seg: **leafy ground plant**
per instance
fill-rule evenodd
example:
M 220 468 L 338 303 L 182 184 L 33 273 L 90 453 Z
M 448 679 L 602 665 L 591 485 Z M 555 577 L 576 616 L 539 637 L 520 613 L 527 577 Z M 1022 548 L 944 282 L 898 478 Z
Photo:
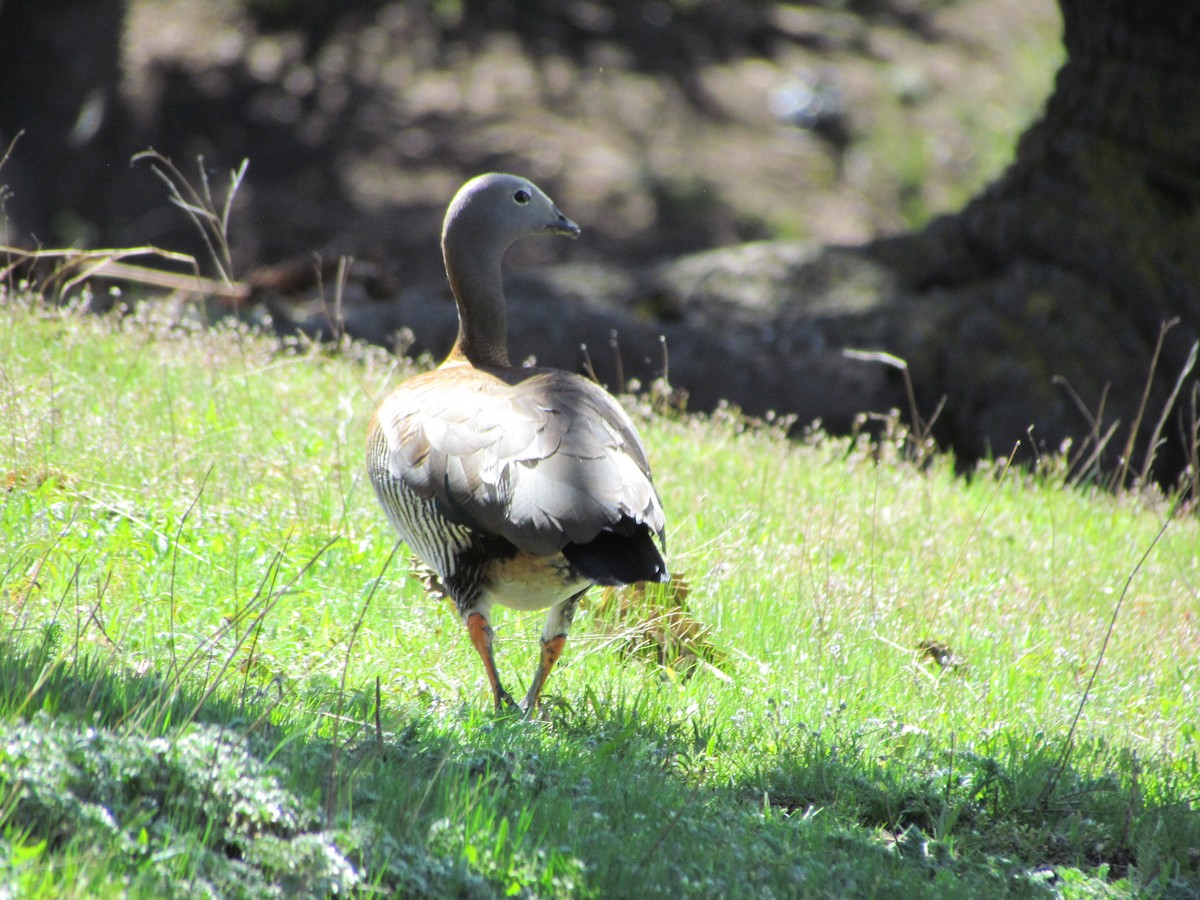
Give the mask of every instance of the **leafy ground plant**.
M 84 315 L 7 294 L 0 333 L 0 879 L 17 896 L 713 896 L 1193 896 L 1200 888 L 1200 773 L 1196 753 L 1200 524 L 1165 497 L 1066 485 L 1065 468 L 1016 472 L 999 463 L 963 479 L 938 455 L 913 463 L 902 434 L 874 445 L 815 434 L 798 441 L 726 411 L 707 418 L 657 414 L 632 399 L 670 518 L 670 564 L 687 585 L 671 596 L 593 597 L 552 680 L 541 720 L 528 723 L 491 715 L 475 654 L 451 611 L 427 596 L 363 484 L 361 438 L 374 404 L 410 367 L 379 352 L 344 344 L 336 354 L 229 326 L 198 328 L 143 306 L 119 319 Z M 531 670 L 538 617 L 501 617 L 503 671 Z M 704 654 L 643 653 L 647 638 L 685 620 L 701 630 Z M 656 615 L 664 626 L 647 632 L 634 618 Z

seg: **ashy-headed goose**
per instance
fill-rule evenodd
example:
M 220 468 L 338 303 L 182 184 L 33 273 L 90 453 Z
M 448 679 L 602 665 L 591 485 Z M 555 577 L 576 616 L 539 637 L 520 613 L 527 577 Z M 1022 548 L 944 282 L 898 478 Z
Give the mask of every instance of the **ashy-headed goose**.
M 494 603 L 522 610 L 548 609 L 536 671 L 521 706 L 528 713 L 536 707 L 547 676 L 562 652 L 577 604 L 590 586 L 666 580 L 669 574 L 658 546 L 664 539 L 665 520 L 640 437 L 622 406 L 600 386 L 576 374 L 549 368 L 511 366 L 507 352 L 506 309 L 501 278 L 501 259 L 512 242 L 537 233 L 577 237 L 581 230 L 531 181 L 509 174 L 486 174 L 470 180 L 458 192 L 447 210 L 442 233 L 443 258 L 458 310 L 459 330 L 452 352 L 437 369 L 404 381 L 381 405 L 371 421 L 366 449 L 370 478 L 382 506 L 401 537 L 437 577 L 451 597 L 484 664 L 497 709 L 516 705 L 499 679 L 493 656 L 490 612 Z

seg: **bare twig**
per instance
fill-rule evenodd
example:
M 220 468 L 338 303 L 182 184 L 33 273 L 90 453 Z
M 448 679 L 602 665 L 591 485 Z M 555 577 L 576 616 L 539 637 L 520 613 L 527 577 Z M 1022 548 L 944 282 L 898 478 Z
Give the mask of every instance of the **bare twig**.
M 592 363 L 588 347 L 586 343 L 580 343 L 580 350 L 583 355 L 583 367 L 589 378 L 594 382 L 600 384 L 599 379 Z
M 339 257 L 334 286 L 333 307 L 331 311 L 326 300 L 322 261 L 319 255 L 315 255 L 314 264 L 322 310 L 329 327 L 335 346 L 340 346 L 345 330 L 344 307 L 344 293 L 353 261 L 353 257 L 345 255 Z
M 180 519 L 173 543 L 169 587 L 169 619 L 171 636 L 169 640 L 172 670 L 177 666 L 176 646 L 174 636 L 176 632 L 176 593 L 175 589 L 179 552 L 183 530 L 191 514 L 199 503 L 214 468 L 215 464 L 210 464 L 193 499 Z
M 204 277 L 198 274 L 188 275 L 108 260 L 99 262 L 89 270 L 73 279 L 66 287 L 90 277 L 96 277 L 128 282 L 202 296 L 213 296 L 243 303 L 249 298 L 250 288 L 238 282 L 230 283 Z
M 915 390 L 907 361 L 886 351 L 865 351 L 846 348 L 842 352 L 844 357 L 858 361 L 883 364 L 901 372 L 908 404 L 911 423 L 910 427 L 913 438 L 916 461 L 921 464 L 925 461 L 927 444 L 930 438 L 933 426 L 943 410 L 947 401 L 947 396 L 942 396 L 929 419 L 925 421 L 920 415 L 915 395 Z
M 238 168 L 230 172 L 230 185 L 226 195 L 220 218 L 220 228 L 227 272 L 232 273 L 232 266 L 227 239 L 229 232 L 231 211 L 234 200 L 245 178 L 249 163 L 248 159 L 244 158 Z M 208 192 L 208 183 L 206 177 L 204 182 L 207 195 Z M 203 174 L 202 160 L 201 169 Z
M 345 289 L 354 260 L 352 256 L 343 255 L 339 257 L 334 294 L 334 304 L 336 328 L 336 336 L 339 345 L 345 331 L 344 304 Z
M 1154 460 L 1155 453 L 1166 421 L 1172 410 L 1187 378 L 1196 364 L 1198 353 L 1200 353 L 1200 342 L 1194 342 L 1184 364 L 1152 432 L 1141 472 L 1139 476 L 1140 483 L 1145 484 Z
M 191 294 L 212 295 L 241 300 L 249 296 L 249 288 L 243 285 L 231 284 L 201 277 L 194 257 L 149 245 L 125 248 L 108 248 L 83 251 L 74 249 L 29 250 L 0 244 L 0 252 L 7 261 L 0 267 L 0 278 L 7 278 L 19 265 L 44 260 L 56 261 L 57 267 L 46 280 L 45 286 L 56 285 L 59 296 L 89 278 L 98 277 L 159 287 Z M 119 260 L 140 256 L 150 256 L 187 266 L 193 270 L 193 275 L 125 263 Z
M 352 626 L 346 642 L 346 653 L 341 674 L 337 706 L 333 721 L 332 747 L 325 810 L 328 823 L 335 821 L 335 815 L 339 795 L 337 779 L 340 766 L 341 748 L 339 741 L 339 726 L 343 716 L 346 679 L 355 642 L 373 598 L 385 574 L 403 542 L 396 540 L 377 577 L 373 582 L 361 609 Z M 376 724 L 378 729 L 378 693 L 377 691 Z
M 23 137 L 26 130 L 22 129 L 17 132 L 9 143 L 4 154 L 0 159 L 0 170 L 6 165 L 18 141 Z
M 1087 701 L 1094 685 L 1117 621 L 1121 609 L 1134 579 L 1141 569 L 1172 521 L 1184 495 L 1181 491 L 1176 497 L 1160 528 L 1126 579 L 1124 586 L 1116 602 L 1095 663 L 1068 732 L 1065 745 L 1056 769 L 1042 790 L 1043 803 L 1049 800 L 1068 763 L 1073 747 L 1073 739 Z
M 627 386 L 623 368 L 623 361 L 620 348 L 618 330 L 614 328 L 610 330 L 610 347 L 613 351 L 615 370 L 616 368 L 616 389 L 617 393 L 623 393 L 627 390 Z
M 219 212 L 212 193 L 203 157 L 196 157 L 202 193 L 196 190 L 170 159 L 152 149 L 133 155 L 132 162 L 150 160 L 151 171 L 166 185 L 171 202 L 185 212 L 192 221 L 205 244 L 214 265 L 222 281 L 229 286 L 233 286 L 233 269 L 229 238 L 229 223 L 233 201 L 244 180 L 248 166 L 248 160 L 243 160 L 239 168 L 230 172 L 230 184 Z
M 375 702 L 374 719 L 377 749 L 381 756 L 385 753 L 381 721 L 381 678 L 377 675 L 375 681 Z
M 8 199 L 12 194 L 8 186 L 0 181 L 0 226 L 7 242 L 7 227 L 8 223 L 4 208 Z M 0 172 L 5 167 L 17 143 L 24 134 L 24 128 L 17 132 L 9 143 L 3 155 L 0 159 Z
M 1179 318 L 1173 318 L 1162 323 L 1151 359 L 1142 396 L 1123 451 L 1114 486 L 1118 489 L 1125 486 L 1131 464 L 1135 443 L 1148 402 L 1154 379 L 1155 372 L 1167 332 L 1179 322 Z
M 1189 456 L 1191 497 L 1194 503 L 1200 501 L 1200 383 L 1194 383 L 1191 390 L 1189 410 L 1190 418 L 1190 431 L 1185 434 L 1184 441 L 1185 445 L 1188 449 Z
M 1082 442 L 1074 459 L 1068 459 L 1068 473 L 1075 472 L 1081 473 L 1087 470 L 1079 465 L 1087 450 L 1089 440 L 1093 448 L 1088 464 L 1098 456 L 1111 437 L 1112 428 L 1102 442 L 1100 432 L 1107 395 L 1110 385 L 1106 383 L 1102 391 L 1096 414 L 1092 414 L 1069 380 L 1060 375 L 1054 375 L 1051 380 L 1053 384 L 1062 387 L 1089 425 L 1090 432 L 1087 440 Z M 1075 480 L 1080 480 L 1084 477 L 1080 474 Z
M 1075 484 L 1081 483 L 1088 472 L 1099 472 L 1100 468 L 1099 459 L 1114 435 L 1120 424 L 1120 420 L 1115 420 L 1101 438 L 1097 439 L 1091 454 L 1079 469 L 1078 474 L 1074 479 Z

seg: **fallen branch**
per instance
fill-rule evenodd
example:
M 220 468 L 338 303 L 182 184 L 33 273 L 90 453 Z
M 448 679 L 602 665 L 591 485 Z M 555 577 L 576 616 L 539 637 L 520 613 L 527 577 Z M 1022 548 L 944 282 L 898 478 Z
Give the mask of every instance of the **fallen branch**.
M 0 279 L 5 278 L 22 265 L 42 261 L 55 261 L 56 267 L 46 280 L 48 284 L 59 284 L 58 290 L 60 294 L 91 278 L 103 278 L 170 290 L 189 295 L 220 298 L 237 302 L 246 301 L 251 291 L 248 286 L 200 276 L 194 257 L 148 245 L 130 248 L 85 250 L 69 249 L 43 250 L 28 250 L 0 244 L 0 258 L 7 260 L 0 268 Z M 125 263 L 124 258 L 150 256 L 191 267 L 192 273 L 178 272 Z
M 92 277 L 104 278 L 177 291 L 221 298 L 241 302 L 249 299 L 250 287 L 240 283 L 231 283 L 198 275 L 184 274 L 123 263 L 115 260 L 102 262 L 72 281 L 77 281 Z

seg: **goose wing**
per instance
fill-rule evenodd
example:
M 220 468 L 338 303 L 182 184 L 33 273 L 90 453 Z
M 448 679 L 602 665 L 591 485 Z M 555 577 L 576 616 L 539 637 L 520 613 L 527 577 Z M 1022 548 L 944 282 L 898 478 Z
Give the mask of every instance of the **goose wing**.
M 381 407 L 375 419 L 387 442 L 388 475 L 422 498 L 436 502 L 442 515 L 458 524 L 506 538 L 522 550 L 540 556 L 552 555 L 570 542 L 583 543 L 626 519 L 645 524 L 661 537 L 665 522 L 643 447 L 631 420 L 617 401 L 597 385 L 569 372 L 541 369 L 478 369 L 465 366 L 442 368 L 402 385 Z

